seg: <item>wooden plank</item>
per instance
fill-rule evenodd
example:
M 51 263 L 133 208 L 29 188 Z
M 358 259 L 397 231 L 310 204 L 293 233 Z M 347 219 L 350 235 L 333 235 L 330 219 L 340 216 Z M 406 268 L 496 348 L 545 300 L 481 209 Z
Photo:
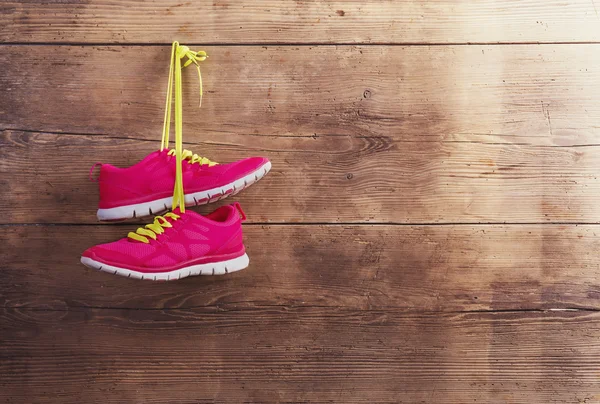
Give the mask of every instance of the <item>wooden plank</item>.
M 423 222 L 598 222 L 597 137 L 600 133 L 600 105 L 596 102 L 600 72 L 597 45 L 572 46 L 402 47 L 247 47 L 211 48 L 212 61 L 224 62 L 222 69 L 208 63 L 204 69 L 207 92 L 203 110 L 186 109 L 186 140 L 214 159 L 224 161 L 253 154 L 266 154 L 274 160 L 275 169 L 258 187 L 244 192 L 243 197 L 256 221 Z M 6 95 L 0 99 L 1 127 L 98 134 L 154 140 L 145 146 L 111 140 L 128 151 L 90 140 L 60 140 L 60 149 L 47 137 L 33 136 L 33 150 L 6 148 L 1 180 L 13 190 L 1 198 L 3 206 L 11 206 L 10 222 L 93 221 L 94 184 L 84 182 L 84 169 L 99 159 L 120 164 L 133 162 L 156 146 L 160 131 L 165 47 L 119 47 L 83 48 L 44 46 L 36 48 L 36 60 L 32 61 L 26 47 L 3 47 L 0 58 L 9 71 L 0 80 Z M 15 172 L 15 168 L 49 177 L 35 183 L 44 190 L 41 196 L 31 194 L 31 181 Z M 187 106 L 196 103 L 195 83 L 190 83 Z M 145 63 L 122 63 L 137 58 L 144 53 Z M 22 164 L 25 152 L 36 164 Z M 81 147 L 94 147 L 83 156 Z
M 208 141 L 185 146 L 216 160 L 226 162 L 252 155 L 265 155 L 271 159 L 274 167 L 267 177 L 235 197 L 223 200 L 220 204 L 240 200 L 251 222 L 301 222 L 410 223 L 595 222 L 600 221 L 598 168 L 600 164 L 600 147 L 551 147 L 540 145 L 485 144 L 477 141 L 447 142 L 407 142 L 389 137 L 322 136 L 315 137 L 222 135 Z M 97 223 L 98 185 L 88 179 L 88 171 L 94 162 L 101 161 L 125 167 L 133 164 L 158 147 L 158 142 L 122 139 L 105 136 L 80 136 L 9 131 L 0 134 L 0 185 L 5 192 L 0 197 L 0 209 L 6 213 L 0 220 L 5 223 Z M 199 209 L 205 214 L 216 208 L 212 204 Z
M 599 226 L 514 225 L 510 226 L 383 226 L 245 225 L 245 238 L 251 263 L 247 270 L 221 277 L 195 277 L 175 282 L 161 283 L 137 281 L 87 269 L 79 263 L 80 253 L 90 246 L 124 237 L 134 226 L 37 226 L 4 226 L 0 235 L 1 251 L 0 306 L 36 308 L 98 307 L 152 309 L 214 306 L 225 308 L 243 308 L 272 305 L 343 307 L 353 309 L 390 309 L 417 311 L 505 310 L 584 308 L 600 309 L 600 274 L 597 252 L 600 248 Z
M 206 93 L 202 109 L 198 109 L 197 77 L 193 71 L 185 71 L 184 137 L 189 142 L 218 138 L 223 134 L 310 136 L 329 134 L 359 136 L 384 136 L 405 141 L 469 140 L 556 145 L 594 143 L 600 132 L 600 105 L 596 102 L 600 80 L 600 45 L 543 45 L 539 46 L 467 46 L 399 47 L 377 46 L 256 47 L 252 46 L 206 47 L 210 57 L 202 66 Z M 4 95 L 0 99 L 0 128 L 132 136 L 158 140 L 161 132 L 168 65 L 169 47 L 140 47 L 0 46 L 0 64 L 3 68 L 0 85 Z
M 33 1 L 4 1 L 0 8 L 0 41 L 23 43 L 33 42 L 138 43 L 164 43 L 176 38 L 181 41 L 200 43 L 434 43 L 596 41 L 600 39 L 599 11 L 593 1 L 581 0 L 562 1 L 556 0 L 535 0 L 515 1 L 489 0 L 477 1 L 443 0 L 433 3 L 423 0 L 409 2 L 400 0 L 382 1 L 375 0 L 359 1 L 348 0 L 326 1 L 226 0 L 194 1 L 165 0 L 143 4 L 133 1 L 96 0 L 84 2 L 73 0 L 59 2 Z
M 359 312 L 318 308 L 308 309 L 271 309 L 236 311 L 201 310 L 167 311 L 73 310 L 56 312 L 3 309 L 0 321 L 0 397 L 3 401 L 59 403 L 94 402 L 114 403 L 133 402 L 153 403 L 176 402 L 240 402 L 447 403 L 484 402 L 536 403 L 594 402 L 600 400 L 598 374 L 600 347 L 600 314 L 583 312 L 513 313 L 481 313 L 434 315 L 403 315 L 392 312 Z

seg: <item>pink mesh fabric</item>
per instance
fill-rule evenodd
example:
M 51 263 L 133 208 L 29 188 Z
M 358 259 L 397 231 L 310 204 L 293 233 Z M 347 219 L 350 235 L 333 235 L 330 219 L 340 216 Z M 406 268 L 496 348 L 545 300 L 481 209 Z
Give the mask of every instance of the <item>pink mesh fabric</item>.
M 178 262 L 176 259 L 171 257 L 164 254 L 163 254 L 151 259 L 147 262 L 148 267 L 168 267 L 174 265 Z
M 193 255 L 202 256 L 206 254 L 210 249 L 210 247 L 206 244 L 190 244 L 189 247 L 192 254 Z
M 173 270 L 183 266 L 192 265 L 199 260 L 210 260 L 212 256 L 217 258 L 224 255 L 238 256 L 244 254 L 240 215 L 235 204 L 221 207 L 210 216 L 219 220 L 212 220 L 189 210 L 182 214 L 177 210 L 174 211 L 181 217 L 176 220 L 168 219 L 174 227 L 165 229 L 164 233 L 157 236 L 156 240 L 151 239 L 148 244 L 127 238 L 110 243 L 98 245 L 85 251 L 83 256 L 117 267 L 145 272 Z
M 193 226 L 191 225 L 190 224 L 189 228 L 183 229 L 182 231 L 185 236 L 190 240 L 208 240 L 208 238 L 206 234 L 207 230 L 202 230 L 201 229 L 197 227 L 191 228 Z M 207 228 L 203 226 L 204 228 L 205 229 Z
M 140 260 L 144 259 L 152 255 L 156 252 L 156 246 L 152 244 L 147 244 L 139 245 L 140 243 L 133 242 L 126 238 L 112 243 L 102 244 L 95 247 L 98 249 L 104 250 L 108 253 L 123 254 L 129 256 L 135 259 Z
M 101 165 L 99 180 L 100 197 L 99 208 L 104 209 L 147 202 L 172 196 L 175 176 L 176 158 L 168 155 L 168 150 L 152 152 L 138 163 L 128 168 L 119 168 L 106 164 Z M 209 190 L 215 188 L 223 187 L 255 171 L 269 161 L 262 157 L 251 157 L 227 164 L 220 164 L 210 167 L 206 165 L 183 163 L 183 181 L 186 194 Z
M 186 250 L 186 246 L 182 245 L 181 240 L 178 242 L 166 242 L 164 245 L 172 255 L 172 256 L 181 261 L 185 261 L 194 258 Z M 190 239 L 186 239 L 188 245 L 189 243 Z

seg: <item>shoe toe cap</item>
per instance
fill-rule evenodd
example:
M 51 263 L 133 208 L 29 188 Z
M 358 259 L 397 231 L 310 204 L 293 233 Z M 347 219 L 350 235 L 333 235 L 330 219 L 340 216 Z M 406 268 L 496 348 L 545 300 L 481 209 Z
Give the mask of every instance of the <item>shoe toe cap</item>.
M 258 170 L 263 167 L 270 169 L 270 162 L 268 158 L 262 157 L 250 157 L 233 163 L 229 164 L 227 170 L 227 174 L 232 175 L 239 177 L 250 174 Z
M 88 249 L 83 252 L 82 257 L 88 258 L 100 263 L 121 267 L 126 267 L 140 264 L 140 260 L 133 251 L 129 251 L 123 248 L 122 241 L 117 242 L 97 245 Z

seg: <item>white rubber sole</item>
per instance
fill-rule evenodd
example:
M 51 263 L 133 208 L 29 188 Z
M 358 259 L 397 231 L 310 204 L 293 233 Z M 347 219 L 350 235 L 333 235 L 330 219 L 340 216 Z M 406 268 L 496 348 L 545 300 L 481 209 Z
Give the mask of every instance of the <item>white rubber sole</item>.
M 256 170 L 240 179 L 220 187 L 195 193 L 185 195 L 185 199 L 186 207 L 203 205 L 223 199 L 231 195 L 234 195 L 256 182 L 266 175 L 271 170 L 271 163 L 267 162 Z M 172 206 L 172 197 L 168 197 L 152 201 L 106 209 L 98 209 L 97 214 L 98 219 L 103 221 L 118 220 L 141 217 L 158 214 L 170 210 Z M 225 192 L 233 188 L 233 192 L 226 194 Z
M 244 255 L 234 259 L 218 262 L 195 265 L 168 272 L 144 273 L 123 268 L 116 267 L 99 262 L 87 257 L 81 257 L 81 263 L 90 268 L 113 274 L 119 275 L 136 279 L 160 281 L 178 280 L 189 276 L 204 275 L 222 275 L 238 271 L 246 268 L 249 264 L 249 257 L 245 253 Z

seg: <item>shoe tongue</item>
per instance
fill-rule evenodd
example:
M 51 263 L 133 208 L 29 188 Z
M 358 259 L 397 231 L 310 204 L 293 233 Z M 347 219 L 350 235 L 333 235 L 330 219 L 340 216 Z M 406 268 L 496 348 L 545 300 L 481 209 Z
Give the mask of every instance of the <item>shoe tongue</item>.
M 158 150 L 151 153 L 144 158 L 141 162 L 146 170 L 151 170 L 155 169 L 158 164 L 162 164 L 162 159 L 164 159 L 165 153 L 163 153 L 163 151 Z
M 202 219 L 206 219 L 202 215 L 192 210 L 188 209 L 186 209 L 184 213 L 181 213 L 181 211 L 179 207 L 176 208 L 172 210 L 172 212 L 178 215 L 182 218 L 186 216 L 187 216 L 194 219 L 192 220 Z
M 159 150 L 156 154 L 157 157 L 161 158 L 165 158 L 169 156 L 169 149 L 162 149 L 164 150 Z
M 176 219 L 179 220 L 184 217 L 184 216 L 191 215 L 189 216 L 198 215 L 194 212 L 189 210 L 186 210 L 183 214 L 181 211 L 179 207 L 176 208 L 172 210 L 172 214 L 173 213 L 181 217 L 180 218 L 180 219 Z M 168 221 L 172 223 L 173 222 L 177 220 L 172 218 L 171 218 L 165 215 L 165 217 Z

